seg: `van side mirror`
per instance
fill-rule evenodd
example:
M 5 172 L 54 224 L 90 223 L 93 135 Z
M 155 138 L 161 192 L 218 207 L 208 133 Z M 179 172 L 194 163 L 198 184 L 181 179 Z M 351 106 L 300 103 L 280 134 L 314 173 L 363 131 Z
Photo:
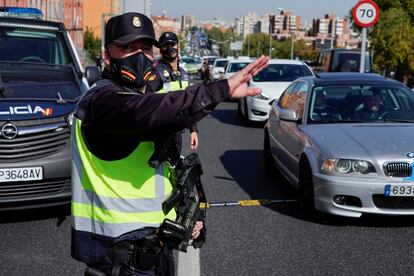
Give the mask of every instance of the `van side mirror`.
M 101 73 L 101 71 L 99 67 L 97 66 L 87 66 L 85 69 L 85 75 L 89 85 L 91 85 L 100 79 Z

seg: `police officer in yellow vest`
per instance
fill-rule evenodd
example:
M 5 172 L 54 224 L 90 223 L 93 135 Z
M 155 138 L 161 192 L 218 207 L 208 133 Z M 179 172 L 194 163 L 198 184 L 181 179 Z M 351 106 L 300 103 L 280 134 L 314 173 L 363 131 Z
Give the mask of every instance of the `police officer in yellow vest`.
M 172 191 L 167 162 L 156 168 L 149 167 L 148 161 L 154 150 L 153 141 L 160 137 L 171 135 L 182 129 L 189 127 L 210 113 L 218 103 L 229 97 L 236 98 L 260 94 L 259 88 L 249 88 L 246 83 L 268 65 L 268 58 L 261 57 L 229 79 L 213 83 L 187 87 L 185 91 L 165 93 L 149 93 L 148 81 L 155 78 L 153 70 L 153 46 L 158 46 L 151 20 L 141 13 L 127 13 L 110 18 L 105 27 L 105 50 L 104 61 L 105 67 L 101 78 L 80 100 L 76 109 L 72 132 L 72 150 L 73 154 L 72 169 L 72 257 L 88 265 L 86 275 L 174 275 L 174 265 L 170 253 L 167 249 L 169 240 L 162 236 L 158 237 L 158 233 L 169 233 L 163 230 L 165 217 L 174 220 L 176 215 L 173 209 L 168 215 L 162 212 L 162 204 Z M 194 228 L 191 238 L 198 239 L 204 223 L 198 222 Z
M 163 93 L 173 91 L 182 90 L 189 86 L 189 76 L 185 70 L 179 65 L 179 43 L 177 35 L 172 32 L 164 32 L 159 39 L 161 58 L 155 68 L 162 83 L 161 89 L 156 92 Z M 189 128 L 190 134 L 190 149 L 195 150 L 198 146 L 198 132 L 197 125 L 195 124 Z M 176 134 L 177 149 L 181 152 L 182 146 L 182 140 L 181 131 Z

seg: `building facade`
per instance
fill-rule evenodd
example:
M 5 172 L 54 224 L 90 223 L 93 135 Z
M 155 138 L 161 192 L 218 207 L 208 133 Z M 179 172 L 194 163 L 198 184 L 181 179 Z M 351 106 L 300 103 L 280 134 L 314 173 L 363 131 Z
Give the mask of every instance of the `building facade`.
M 85 11 L 83 15 L 83 22 L 84 28 L 93 31 L 94 35 L 100 38 L 102 37 L 102 17 L 107 21 L 111 15 L 119 14 L 120 10 L 120 0 L 83 0 L 83 10 Z

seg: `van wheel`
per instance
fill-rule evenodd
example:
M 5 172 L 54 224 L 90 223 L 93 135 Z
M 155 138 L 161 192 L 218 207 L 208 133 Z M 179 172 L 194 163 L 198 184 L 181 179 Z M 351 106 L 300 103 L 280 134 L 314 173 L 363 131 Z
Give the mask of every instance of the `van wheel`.
M 316 211 L 314 203 L 314 189 L 313 184 L 312 173 L 310 165 L 306 158 L 300 161 L 299 182 L 299 196 L 300 206 L 303 213 L 306 217 L 312 218 L 316 215 Z

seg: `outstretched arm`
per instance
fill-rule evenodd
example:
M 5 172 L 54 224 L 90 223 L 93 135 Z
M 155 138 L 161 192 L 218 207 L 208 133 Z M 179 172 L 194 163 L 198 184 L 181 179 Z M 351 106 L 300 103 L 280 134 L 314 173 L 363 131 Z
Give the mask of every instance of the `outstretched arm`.
M 229 93 L 231 98 L 235 98 L 235 99 L 256 95 L 261 93 L 261 90 L 258 88 L 252 88 L 248 87 L 248 83 L 251 78 L 255 76 L 261 71 L 268 66 L 269 57 L 263 56 L 255 60 L 248 65 L 243 69 L 232 76 L 228 80 L 230 91 Z

